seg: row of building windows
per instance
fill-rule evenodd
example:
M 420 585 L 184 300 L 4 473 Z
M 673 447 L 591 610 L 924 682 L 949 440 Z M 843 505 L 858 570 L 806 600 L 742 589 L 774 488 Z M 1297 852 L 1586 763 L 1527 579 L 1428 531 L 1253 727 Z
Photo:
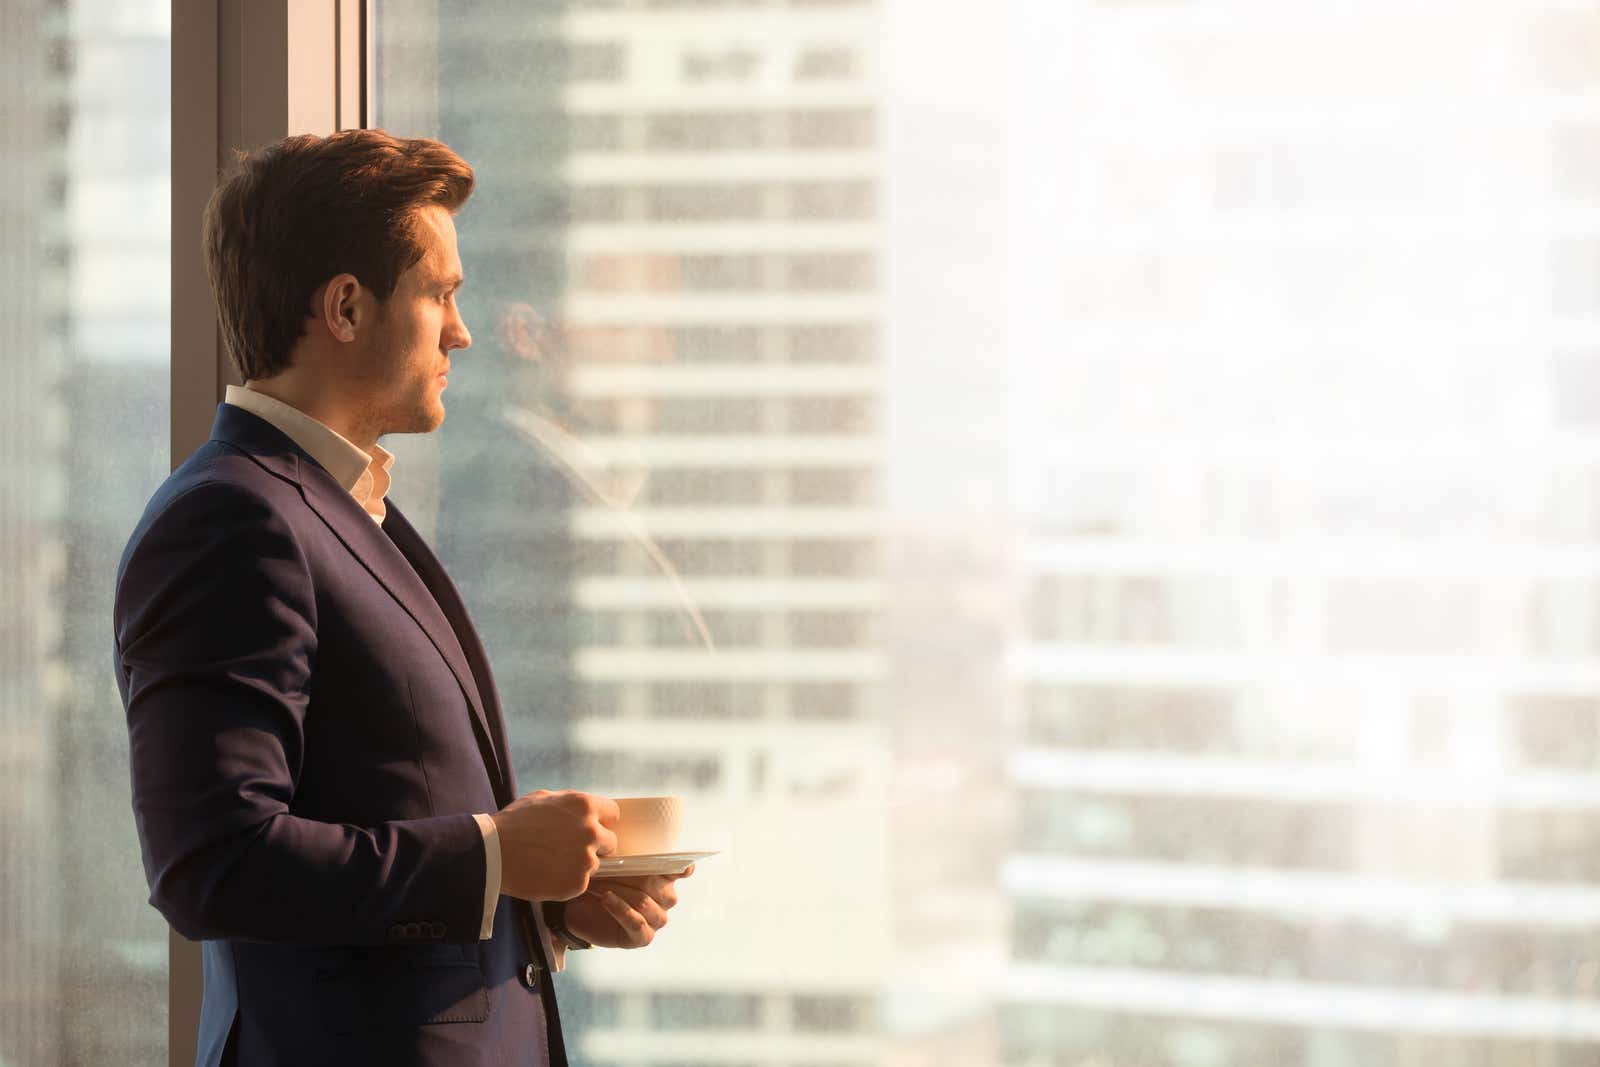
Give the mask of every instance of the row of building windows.
M 774 774 L 769 752 L 758 751 L 740 756 L 726 752 L 641 752 L 636 746 L 627 749 L 558 747 L 533 741 L 513 741 L 513 756 L 519 777 L 555 785 L 566 783 L 581 789 L 612 791 L 704 794 L 736 789 L 743 798 L 771 795 L 798 802 L 851 799 L 862 800 L 863 777 L 856 768 L 829 769 L 820 776 L 813 772 Z M 745 766 L 729 766 L 737 760 Z
M 724 783 L 723 757 L 715 753 L 693 754 L 606 750 L 602 751 L 577 751 L 568 754 L 565 767 L 571 781 L 585 783 L 627 783 L 630 788 L 651 793 L 658 790 L 665 794 L 682 792 L 705 793 L 719 789 Z M 524 751 L 513 742 L 519 775 L 527 763 L 546 758 L 546 752 Z M 528 780 L 559 780 L 550 776 Z
M 737 111 L 681 111 L 646 113 L 528 111 L 525 102 L 485 108 L 484 122 L 491 112 L 519 141 L 495 155 L 501 166 L 518 172 L 537 173 L 563 152 L 580 154 L 778 152 L 857 152 L 873 150 L 877 142 L 877 116 L 872 108 L 788 109 Z
M 878 1011 L 875 997 L 852 994 L 771 994 L 755 992 L 687 991 L 644 993 L 623 993 L 582 988 L 563 992 L 563 1015 L 569 1012 L 592 1028 L 622 1029 L 637 1015 L 647 1028 L 663 1031 L 696 1030 L 786 1030 L 803 1034 L 871 1034 L 878 1026 Z
M 761 507 L 802 509 L 863 509 L 878 505 L 881 492 L 880 471 L 864 467 L 737 468 L 663 467 L 645 471 L 630 504 L 634 510 L 667 509 L 719 510 Z M 525 557 L 515 562 L 524 569 L 530 565 L 526 555 L 537 555 L 539 569 L 548 570 L 591 546 L 573 541 L 570 534 L 570 514 L 545 515 L 543 531 L 533 519 L 514 513 L 496 533 L 505 538 L 508 552 Z M 477 574 L 493 567 L 493 561 L 475 560 L 461 569 Z M 602 543 L 594 552 L 611 551 Z M 592 573 L 594 563 L 584 569 Z
M 717 647 L 727 649 L 851 649 L 876 646 L 882 642 L 882 618 L 874 612 L 849 610 L 817 611 L 750 611 L 706 609 L 699 614 Z M 573 647 L 683 648 L 701 645 L 700 633 L 685 611 L 612 611 L 571 609 L 541 612 L 541 627 L 566 627 Z
M 686 84 L 720 83 L 725 84 L 749 83 L 764 80 L 768 66 L 787 61 L 785 74 L 791 82 L 799 85 L 858 80 L 864 68 L 861 49 L 845 47 L 806 47 L 786 55 L 764 48 L 736 46 L 721 48 L 690 48 L 679 57 L 679 71 Z
M 1434 1029 L 1398 1032 L 1322 1025 L 1293 1026 L 1234 1020 L 1137 1014 L 1042 1003 L 1013 1003 L 1002 1007 L 999 1029 L 1003 1063 L 1058 1066 L 1086 1064 L 1133 1065 L 1140 1067 L 1189 1067 L 1223 1065 L 1242 1067 L 1285 1067 L 1316 1064 L 1347 1064 L 1374 1067 L 1589 1067 L 1600 1058 L 1600 1044 L 1561 1041 L 1543 1037 L 1494 1037 L 1441 1033 Z
M 1509 925 L 1390 922 L 1352 918 L 1302 918 L 1231 909 L 1145 906 L 1116 902 L 1070 903 L 1027 901 L 1020 904 L 1013 922 L 1013 954 L 1023 961 L 1355 986 L 1413 987 L 1430 991 L 1568 999 L 1600 997 L 1600 951 L 1591 939 L 1567 927 Z
M 625 79 L 627 70 L 627 49 L 622 41 L 588 40 L 542 36 L 520 40 L 519 47 L 528 69 L 538 70 L 541 82 L 612 83 Z
M 1600 820 L 1592 810 L 1496 809 L 1488 805 L 1420 805 L 1407 801 L 1302 801 L 1265 795 L 1247 796 L 1084 794 L 1024 789 L 1021 798 L 1021 841 L 1036 852 L 1212 866 L 1324 871 L 1398 877 L 1573 883 L 1600 883 Z
M 1415 127 L 1406 130 L 1409 141 L 1383 135 L 1344 134 L 1334 139 L 1326 129 L 1309 138 L 1301 128 L 1258 133 L 1246 140 L 1225 134 L 1197 144 L 1175 146 L 1166 138 L 1142 146 L 1100 142 L 1086 145 L 1088 195 L 1100 213 L 1142 224 L 1183 207 L 1220 219 L 1248 215 L 1330 216 L 1410 209 L 1438 211 L 1453 203 L 1466 207 L 1473 190 L 1458 166 L 1418 166 L 1422 160 L 1449 160 L 1459 155 L 1459 143 L 1417 145 Z M 1568 150 L 1575 162 L 1583 159 L 1581 141 Z
M 1081 751 L 1115 751 L 1261 758 L 1290 761 L 1346 762 L 1357 758 L 1361 732 L 1353 724 L 1352 711 L 1363 706 L 1361 691 L 1319 687 L 1295 689 L 1113 685 L 1057 685 L 1041 683 L 1029 686 L 1024 693 L 1024 742 L 1031 745 Z M 1504 695 L 1497 712 L 1501 724 L 1488 726 L 1506 767 L 1561 771 L 1600 771 L 1600 697 L 1533 692 Z M 1447 765 L 1457 731 L 1484 731 L 1478 707 L 1461 707 L 1442 694 L 1418 693 L 1408 709 L 1386 705 L 1386 716 L 1405 715 L 1408 765 L 1416 767 Z
M 1302 685 L 1291 693 L 1268 689 L 1097 684 L 1064 685 L 1033 683 L 1024 691 L 1024 742 L 1036 746 L 1086 751 L 1120 751 L 1295 760 L 1342 761 L 1356 758 L 1360 733 L 1346 720 L 1350 709 L 1359 705 L 1359 695 L 1331 689 L 1313 691 Z
M 1050 433 L 1169 433 L 1197 435 L 1196 446 L 1254 444 L 1258 454 L 1233 466 L 1257 475 L 1299 480 L 1343 472 L 1352 460 L 1381 480 L 1391 469 L 1372 465 L 1374 439 L 1390 442 L 1397 473 L 1423 468 L 1436 480 L 1445 474 L 1476 486 L 1497 473 L 1456 461 L 1442 470 L 1434 437 L 1449 434 L 1465 448 L 1487 446 L 1470 436 L 1485 431 L 1518 432 L 1530 418 L 1542 423 L 1556 413 L 1562 383 L 1591 381 L 1598 356 L 1592 346 L 1492 340 L 1464 325 L 1441 325 L 1433 347 L 1412 353 L 1397 367 L 1391 346 L 1332 333 L 1325 340 L 1264 325 L 1256 344 L 1230 344 L 1224 332 L 1145 330 L 1136 310 L 1127 326 L 1112 325 L 1092 340 L 1087 331 L 1063 331 L 1062 338 L 1083 337 L 1040 375 L 1032 400 Z M 1552 250 L 1551 273 L 1578 294 L 1594 294 L 1600 269 L 1600 244 L 1576 243 Z M 1082 268 L 1104 285 L 1121 278 L 1131 290 L 1155 289 L 1155 278 L 1116 273 L 1127 264 L 1111 263 L 1102 275 L 1090 259 Z M 1235 265 L 1221 255 L 1162 266 L 1163 271 L 1219 271 Z M 1295 264 L 1268 262 L 1249 268 L 1294 279 Z M 1165 281 L 1202 304 L 1210 298 L 1197 283 L 1176 285 L 1170 278 Z M 1523 476 L 1539 467 L 1522 461 L 1516 470 Z M 1351 313 L 1347 321 L 1362 323 L 1373 316 Z M 1462 256 L 1488 254 L 1464 249 Z
M 678 364 L 773 364 L 810 365 L 864 364 L 870 362 L 877 352 L 878 328 L 872 323 L 847 322 L 761 325 L 747 324 L 664 326 L 641 325 L 623 326 L 568 324 L 562 328 L 562 338 L 574 363 L 585 365 L 621 363 Z
M 684 540 L 672 539 L 659 541 L 661 550 L 682 575 L 746 577 L 777 576 L 827 578 L 870 577 L 882 573 L 881 545 L 872 539 L 840 539 L 761 541 L 724 539 Z M 633 568 L 634 573 L 649 573 L 640 565 Z M 606 573 L 627 573 L 620 566 Z
M 780 1060 L 734 1060 L 719 1058 L 714 1062 L 714 1067 L 876 1067 L 875 1063 L 850 1059 L 829 1058 L 825 1060 L 811 1059 L 798 1061 Z M 602 1060 L 585 1060 L 586 1067 L 712 1067 L 704 1060 L 651 1060 L 622 1061 Z
M 740 539 L 715 536 L 695 539 L 665 538 L 654 541 L 660 555 L 634 540 L 608 537 L 583 541 L 557 538 L 527 539 L 501 546 L 492 559 L 485 559 L 461 578 L 474 612 L 488 618 L 506 615 L 521 617 L 550 609 L 576 582 L 592 578 L 666 579 L 660 556 L 681 576 L 689 578 L 816 579 L 881 578 L 884 566 L 882 544 L 868 538 Z
M 665 182 L 621 184 L 543 185 L 526 190 L 520 198 L 527 221 L 537 227 L 558 227 L 572 224 L 770 222 L 835 222 L 873 219 L 877 210 L 877 183 L 862 179 L 800 181 L 731 181 Z
M 883 574 L 882 546 L 875 540 L 861 538 L 751 539 L 708 537 L 695 539 L 665 538 L 654 542 L 678 575 L 690 578 L 871 578 Z M 502 605 L 541 599 L 554 575 L 566 585 L 587 578 L 660 578 L 665 576 L 656 554 L 631 541 L 608 538 L 573 542 L 542 542 L 506 547 L 494 562 L 480 567 L 474 577 L 474 609 L 490 614 Z M 488 594 L 479 599 L 477 589 Z
M 573 705 L 564 712 L 571 717 L 607 719 L 629 717 L 680 720 L 725 721 L 788 718 L 798 722 L 817 723 L 847 722 L 861 718 L 867 711 L 872 689 L 868 683 L 844 682 L 814 682 L 788 683 L 705 681 L 644 682 L 592 681 L 578 685 L 572 695 Z
M 1180 644 L 1203 647 L 1237 647 L 1246 633 L 1244 582 L 1220 578 L 1049 574 L 1039 576 L 1031 586 L 1028 605 L 1029 635 L 1033 641 L 1064 644 Z
M 879 400 L 873 395 L 838 394 L 797 396 L 583 396 L 571 401 L 570 414 L 589 433 L 676 436 L 866 436 L 878 431 Z
M 742 507 L 764 504 L 809 508 L 841 508 L 871 506 L 878 498 L 878 479 L 876 471 L 860 468 L 810 468 L 788 471 L 695 468 L 659 468 L 651 471 L 638 499 L 642 506 L 715 508 Z
M 721 49 L 687 48 L 679 58 L 679 70 L 685 84 L 750 81 L 760 76 L 768 62 L 781 58 L 789 59 L 789 79 L 798 84 L 856 80 L 863 70 L 862 53 L 858 48 L 826 46 L 802 48 L 781 57 L 767 50 L 738 47 Z M 538 71 L 541 82 L 616 84 L 628 79 L 628 47 L 619 40 L 586 40 L 542 35 L 523 38 L 517 43 L 529 68 Z
M 1376 460 L 1356 438 L 1347 439 L 1351 459 L 1334 450 L 1327 455 L 1281 456 L 1271 462 L 1206 454 L 1223 439 L 1173 437 L 1159 454 L 1129 452 L 1126 458 L 1095 465 L 1045 466 L 1031 529 L 1042 538 L 1066 540 L 1114 536 L 1169 541 L 1177 536 L 1189 541 L 1245 539 L 1269 544 L 1297 539 L 1370 538 L 1393 544 L 1414 540 L 1505 546 L 1520 545 L 1587 546 L 1600 539 L 1600 466 L 1579 456 L 1557 454 L 1486 474 L 1487 459 L 1444 463 L 1428 461 L 1426 450 L 1411 451 L 1420 436 L 1408 434 Z M 1134 443 L 1149 426 L 1132 421 L 1118 426 L 1106 425 L 1100 447 Z M 1259 443 L 1263 451 L 1292 451 L 1293 442 L 1264 437 Z M 1484 507 L 1487 498 L 1516 500 L 1516 506 Z M 1600 374 L 1569 379 L 1572 389 Z M 1241 424 L 1232 431 L 1242 435 L 1251 427 Z M 1305 413 L 1308 426 L 1321 416 Z M 1065 430 L 1063 417 L 1051 424 Z
M 634 11 L 641 12 L 784 9 L 823 9 L 863 7 L 875 4 L 879 0 L 525 0 L 525 6 L 533 11 L 576 12 L 589 12 Z
M 582 258 L 573 276 L 574 291 L 596 293 L 747 293 L 768 292 L 813 293 L 866 292 L 877 286 L 877 258 L 872 252 L 847 250 L 811 252 L 683 253 L 595 253 Z
M 1435 328 L 1451 344 L 1468 321 L 1491 322 L 1486 309 L 1505 299 L 1507 289 L 1553 292 L 1542 269 L 1537 284 L 1512 266 L 1504 241 L 1490 230 L 1442 235 L 1379 222 L 1326 223 L 1329 237 L 1302 236 L 1305 226 L 1273 229 L 1272 240 L 1262 240 L 1263 223 L 1241 220 L 1236 231 L 1148 242 L 1116 241 L 1115 230 L 1101 222 L 1104 214 L 1092 201 L 1078 209 L 1092 224 L 1062 234 L 1063 266 L 1055 290 L 1065 319 L 1150 336 L 1158 326 L 1183 327 L 1189 342 L 1232 337 L 1236 351 L 1263 359 L 1304 343 L 1305 328 L 1314 322 L 1325 328 L 1363 323 L 1382 334 L 1405 322 Z M 1371 396 L 1372 413 L 1340 412 L 1376 425 L 1392 407 L 1427 400 L 1411 389 L 1392 397 Z M 1394 344 L 1369 340 L 1360 351 L 1393 367 Z M 1270 324 L 1297 323 L 1300 335 L 1273 339 Z M 1264 327 L 1245 336 L 1230 325 L 1245 316 Z M 1414 272 L 1417 257 L 1438 266 L 1424 278 Z M 1216 403 L 1210 394 L 1201 398 L 1209 416 Z M 1583 291 L 1575 284 L 1569 291 L 1580 299 Z M 1429 356 L 1412 353 L 1419 366 Z
M 1567 579 L 1500 581 L 1467 577 L 1284 577 L 1231 575 L 1086 574 L 1054 573 L 1037 576 L 1028 593 L 1029 637 L 1036 642 L 1065 645 L 1177 646 L 1218 650 L 1271 650 L 1286 647 L 1336 654 L 1421 655 L 1584 656 L 1600 651 L 1600 615 L 1589 583 Z

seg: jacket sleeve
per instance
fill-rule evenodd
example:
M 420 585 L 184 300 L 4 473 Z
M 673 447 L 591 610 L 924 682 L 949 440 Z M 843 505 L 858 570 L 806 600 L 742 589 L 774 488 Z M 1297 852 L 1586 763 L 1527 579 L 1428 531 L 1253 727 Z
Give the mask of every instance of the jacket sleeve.
M 477 940 L 487 871 L 482 833 L 470 813 L 361 826 L 324 823 L 291 814 L 303 749 L 310 680 L 317 653 L 317 604 L 307 561 L 286 520 L 260 496 L 238 485 L 210 482 L 186 491 L 150 522 L 125 554 L 114 601 L 115 648 L 129 731 L 132 804 L 152 903 L 184 937 L 320 945 L 373 945 L 422 937 L 464 942 Z

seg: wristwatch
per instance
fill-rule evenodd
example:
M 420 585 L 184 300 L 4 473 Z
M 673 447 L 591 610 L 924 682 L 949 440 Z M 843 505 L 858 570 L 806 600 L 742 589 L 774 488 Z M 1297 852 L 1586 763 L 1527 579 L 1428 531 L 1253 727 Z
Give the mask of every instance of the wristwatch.
M 580 938 L 569 930 L 565 923 L 565 901 L 545 901 L 542 905 L 543 916 L 546 926 L 553 936 L 569 950 L 582 950 L 592 948 L 592 944 Z

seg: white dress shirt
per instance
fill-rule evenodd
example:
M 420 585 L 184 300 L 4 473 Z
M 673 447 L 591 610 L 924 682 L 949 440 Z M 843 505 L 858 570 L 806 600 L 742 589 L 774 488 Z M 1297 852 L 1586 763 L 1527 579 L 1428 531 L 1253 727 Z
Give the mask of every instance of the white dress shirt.
M 390 472 L 395 456 L 375 443 L 371 455 L 326 425 L 286 403 L 246 388 L 228 385 L 224 402 L 255 414 L 276 427 L 326 469 L 375 521 L 381 524 L 387 512 L 384 498 L 391 484 Z M 488 814 L 474 814 L 484 841 L 486 872 L 480 940 L 491 938 L 502 877 L 502 856 L 496 826 Z M 547 934 L 545 939 L 546 955 L 555 971 L 563 970 L 564 953 Z

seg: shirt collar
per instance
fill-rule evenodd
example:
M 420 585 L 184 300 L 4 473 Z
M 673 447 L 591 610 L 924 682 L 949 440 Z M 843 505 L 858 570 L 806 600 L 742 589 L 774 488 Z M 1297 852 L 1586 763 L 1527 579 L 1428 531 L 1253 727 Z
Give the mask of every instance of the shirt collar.
M 374 444 L 372 452 L 368 453 L 331 428 L 289 404 L 241 386 L 228 385 L 225 392 L 225 402 L 257 415 L 281 431 L 325 469 L 380 524 L 386 515 L 384 499 L 392 483 L 391 472 L 395 456 L 380 445 Z

